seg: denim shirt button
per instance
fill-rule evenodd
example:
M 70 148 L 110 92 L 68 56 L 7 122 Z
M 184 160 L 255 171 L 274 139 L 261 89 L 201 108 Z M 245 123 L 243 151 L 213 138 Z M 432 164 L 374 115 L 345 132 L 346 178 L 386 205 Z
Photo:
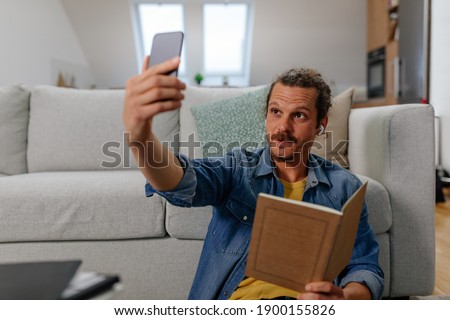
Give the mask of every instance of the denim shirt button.
M 243 220 L 246 221 L 247 221 L 248 217 L 247 216 L 243 216 Z

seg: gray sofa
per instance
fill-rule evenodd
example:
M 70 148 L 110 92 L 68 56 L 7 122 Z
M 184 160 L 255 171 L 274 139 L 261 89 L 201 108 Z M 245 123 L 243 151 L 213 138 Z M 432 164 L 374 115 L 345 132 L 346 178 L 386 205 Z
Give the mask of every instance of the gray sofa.
M 136 168 L 123 139 L 122 114 L 124 91 L 83 91 L 40 86 L 32 88 L 9 86 L 0 89 L 0 263 L 45 260 L 83 259 L 81 270 L 120 274 L 124 288 L 116 297 L 120 299 L 183 299 L 187 297 L 211 214 L 211 208 L 182 209 L 172 206 L 159 196 L 145 197 L 145 180 Z M 435 265 L 434 229 L 434 115 L 432 107 L 425 105 L 401 105 L 351 110 L 349 120 L 349 169 L 369 183 L 367 198 L 370 220 L 381 246 L 380 262 L 385 274 L 384 298 L 432 294 L 434 287 Z M 156 116 L 154 123 L 155 131 L 162 141 L 171 141 L 179 132 L 179 141 L 188 141 L 189 135 L 198 135 L 194 119 L 190 111 L 191 106 L 239 95 L 255 88 L 209 88 L 187 87 L 186 98 L 180 111 L 175 111 Z M 174 142 L 173 149 L 185 152 Z M 192 156 L 199 156 L 202 150 L 196 150 Z

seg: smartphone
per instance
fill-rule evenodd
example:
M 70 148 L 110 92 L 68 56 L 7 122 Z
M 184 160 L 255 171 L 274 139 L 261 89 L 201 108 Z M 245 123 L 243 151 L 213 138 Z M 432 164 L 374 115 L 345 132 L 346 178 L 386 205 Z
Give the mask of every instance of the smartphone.
M 177 56 L 181 56 L 181 53 L 184 36 L 184 32 L 178 31 L 175 32 L 158 33 L 154 36 L 150 55 L 150 59 L 148 67 L 161 63 Z M 178 69 L 168 72 L 168 75 L 177 76 L 178 74 Z

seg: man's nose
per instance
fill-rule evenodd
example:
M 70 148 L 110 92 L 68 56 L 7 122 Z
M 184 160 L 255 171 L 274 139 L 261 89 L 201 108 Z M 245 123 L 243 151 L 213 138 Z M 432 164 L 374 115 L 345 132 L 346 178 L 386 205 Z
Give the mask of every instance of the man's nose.
M 278 131 L 284 132 L 285 131 L 290 131 L 292 125 L 290 120 L 289 117 L 281 117 L 278 122 L 277 127 Z

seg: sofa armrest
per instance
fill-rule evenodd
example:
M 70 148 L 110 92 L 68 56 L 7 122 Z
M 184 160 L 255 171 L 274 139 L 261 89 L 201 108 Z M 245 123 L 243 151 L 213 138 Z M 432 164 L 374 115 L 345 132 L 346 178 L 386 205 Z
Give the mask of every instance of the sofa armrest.
M 392 211 L 392 226 L 389 231 L 390 239 L 390 297 L 414 295 L 425 295 L 432 294 L 435 284 L 435 239 L 434 220 L 435 194 L 434 109 L 428 105 L 410 104 L 404 105 L 358 109 L 351 110 L 349 121 L 349 164 L 352 172 L 373 178 L 385 186 L 389 194 Z

